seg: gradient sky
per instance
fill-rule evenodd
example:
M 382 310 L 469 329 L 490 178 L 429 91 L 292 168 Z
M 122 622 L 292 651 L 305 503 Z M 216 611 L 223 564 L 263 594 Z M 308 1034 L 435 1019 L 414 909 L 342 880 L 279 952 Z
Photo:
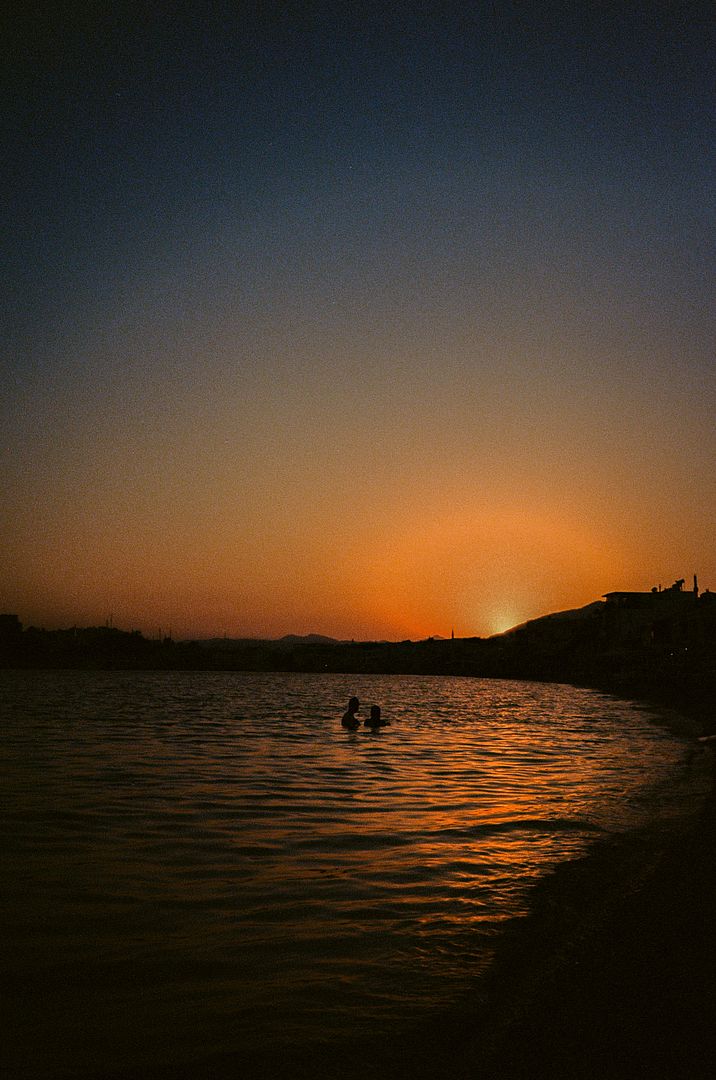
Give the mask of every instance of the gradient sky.
M 45 627 L 105 624 L 184 636 L 320 633 L 356 639 L 489 634 L 539 614 L 588 603 L 611 589 L 644 589 L 698 572 L 700 586 L 716 589 L 716 365 L 714 361 L 714 44 L 714 6 L 652 2 L 641 4 L 518 4 L 354 5 L 361 15 L 318 4 L 101 5 L 3 19 L 2 108 L 6 138 L 3 217 L 0 609 Z

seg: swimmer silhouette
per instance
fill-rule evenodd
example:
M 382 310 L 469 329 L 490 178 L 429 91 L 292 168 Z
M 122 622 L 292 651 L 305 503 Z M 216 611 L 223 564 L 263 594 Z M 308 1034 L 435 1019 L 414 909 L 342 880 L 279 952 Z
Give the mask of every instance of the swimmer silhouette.
M 379 706 L 373 705 L 371 708 L 369 717 L 364 720 L 364 725 L 372 730 L 376 730 L 382 726 L 386 726 L 389 722 L 381 718 L 381 710 Z
M 355 730 L 360 726 L 360 722 L 356 714 L 359 708 L 359 699 L 356 697 L 351 697 L 348 704 L 348 708 L 341 721 L 343 727 L 349 730 Z

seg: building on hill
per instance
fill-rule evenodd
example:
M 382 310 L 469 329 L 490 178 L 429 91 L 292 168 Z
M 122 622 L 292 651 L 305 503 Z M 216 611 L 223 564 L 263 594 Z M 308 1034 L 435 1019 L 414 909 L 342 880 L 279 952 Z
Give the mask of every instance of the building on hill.
M 679 646 L 693 639 L 700 623 L 699 614 L 707 595 L 700 599 L 697 578 L 694 574 L 693 590 L 684 590 L 684 579 L 680 579 L 667 589 L 656 587 L 646 592 L 613 591 L 604 595 L 603 622 L 603 635 L 610 644 L 622 646 L 643 646 L 656 645 Z

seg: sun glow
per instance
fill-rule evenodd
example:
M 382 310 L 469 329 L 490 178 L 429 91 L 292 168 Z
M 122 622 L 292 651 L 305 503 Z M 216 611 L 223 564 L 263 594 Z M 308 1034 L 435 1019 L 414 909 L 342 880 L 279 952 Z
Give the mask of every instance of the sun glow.
M 496 612 L 492 617 L 487 619 L 488 631 L 491 634 L 501 634 L 525 621 L 523 617 L 517 614 L 515 610 L 505 609 L 504 611 Z
M 607 529 L 566 515 L 558 506 L 531 505 L 518 512 L 508 506 L 490 507 L 484 501 L 456 512 L 435 513 L 428 521 L 420 510 L 410 510 L 376 528 L 378 542 L 367 551 L 356 553 L 355 600 L 383 624 L 394 629 L 393 636 L 418 638 L 438 634 L 448 636 L 453 626 L 457 637 L 496 635 L 552 609 L 580 605 L 600 594 L 621 557 L 618 545 Z

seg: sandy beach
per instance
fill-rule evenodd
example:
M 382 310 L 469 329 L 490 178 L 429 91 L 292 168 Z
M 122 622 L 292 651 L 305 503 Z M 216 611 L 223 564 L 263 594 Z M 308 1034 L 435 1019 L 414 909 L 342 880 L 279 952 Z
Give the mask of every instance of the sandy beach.
M 597 846 L 587 857 L 560 865 L 535 890 L 532 913 L 509 928 L 490 969 L 470 1001 L 434 1029 L 421 1063 L 405 1066 L 405 1075 L 482 1080 L 636 1080 L 641 1077 L 695 1080 L 713 1076 L 716 1045 L 716 803 L 712 788 L 697 816 L 656 825 Z M 716 760 L 713 741 L 698 744 L 699 764 L 713 784 Z
M 453 1067 L 452 1076 L 584 1078 L 712 1077 L 716 1011 L 716 897 L 713 862 L 716 833 L 714 807 L 712 800 L 697 821 L 664 834 L 643 833 L 606 852 L 596 852 L 584 861 L 563 866 L 539 889 L 534 914 L 509 936 L 486 983 L 484 1010 Z

